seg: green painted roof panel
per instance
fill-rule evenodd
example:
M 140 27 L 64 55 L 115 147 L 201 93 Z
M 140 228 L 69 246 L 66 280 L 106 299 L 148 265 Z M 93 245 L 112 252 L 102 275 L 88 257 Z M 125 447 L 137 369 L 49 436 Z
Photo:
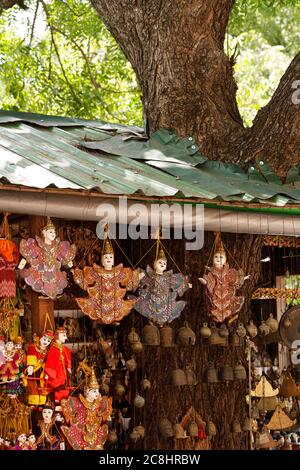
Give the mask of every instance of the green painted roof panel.
M 153 134 L 148 140 L 140 128 L 115 124 L 107 124 L 102 122 L 25 113 L 0 111 L 0 177 L 14 185 L 43 188 L 53 185 L 58 187 L 85 190 L 95 189 L 106 194 L 143 194 L 149 197 L 154 196 L 169 197 L 174 196 L 229 201 L 240 201 L 246 205 L 250 202 L 270 203 L 276 206 L 283 206 L 289 202 L 300 202 L 300 185 L 299 168 L 293 167 L 287 175 L 286 184 L 282 184 L 278 177 L 266 162 L 260 161 L 252 165 L 246 173 L 239 165 L 207 160 L 200 152 L 192 136 L 180 139 L 174 131 L 163 129 Z

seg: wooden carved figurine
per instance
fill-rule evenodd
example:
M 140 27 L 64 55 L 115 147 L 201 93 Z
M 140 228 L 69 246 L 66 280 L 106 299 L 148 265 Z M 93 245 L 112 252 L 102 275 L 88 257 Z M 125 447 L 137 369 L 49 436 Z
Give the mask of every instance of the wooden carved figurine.
M 41 293 L 49 298 L 54 299 L 61 294 L 67 285 L 67 279 L 66 272 L 61 271 L 62 265 L 72 267 L 76 252 L 76 247 L 67 241 L 61 241 L 56 236 L 56 229 L 49 217 L 46 226 L 42 229 L 43 239 L 37 236 L 34 239 L 22 240 L 20 244 L 20 252 L 31 266 L 21 271 L 21 275 L 25 280 L 26 284 L 32 287 L 35 292 Z
M 61 402 L 63 412 L 66 422 L 70 426 L 61 426 L 61 430 L 73 450 L 102 450 L 106 441 L 108 433 L 108 427 L 106 423 L 110 418 L 112 413 L 112 398 L 103 396 L 99 393 L 99 386 L 93 369 L 91 375 L 84 390 L 84 395 L 80 394 L 78 397 L 72 396 Z
M 138 291 L 138 298 L 134 307 L 140 314 L 161 326 L 166 323 L 171 323 L 174 319 L 179 317 L 186 304 L 184 300 L 176 301 L 177 295 L 182 296 L 187 289 L 193 287 L 188 282 L 188 278 L 180 273 L 175 273 L 171 270 L 165 272 L 167 265 L 167 260 L 163 249 L 160 249 L 154 262 L 153 269 L 148 265 Z
M 124 268 L 122 263 L 114 267 L 114 254 L 112 246 L 108 236 L 108 228 L 105 226 L 105 236 L 101 253 L 101 267 L 94 263 L 93 266 L 87 266 L 82 269 L 77 268 L 72 270 L 75 282 L 83 289 L 87 291 L 89 296 L 88 298 L 76 298 L 77 303 L 82 311 L 92 319 L 104 324 L 118 323 L 124 317 L 130 313 L 135 300 L 124 300 L 127 291 L 135 290 L 138 286 L 142 275 L 138 270 L 133 270 L 130 268 Z
M 220 233 L 218 233 L 216 237 L 215 248 L 212 267 L 206 266 L 208 273 L 199 279 L 201 283 L 206 286 L 206 291 L 209 302 L 209 314 L 216 323 L 221 323 L 230 318 L 238 314 L 244 303 L 244 297 L 236 295 L 237 290 L 243 285 L 245 280 L 251 276 L 245 276 L 243 271 L 230 268 L 227 262 L 227 257 L 225 249 L 221 239 Z

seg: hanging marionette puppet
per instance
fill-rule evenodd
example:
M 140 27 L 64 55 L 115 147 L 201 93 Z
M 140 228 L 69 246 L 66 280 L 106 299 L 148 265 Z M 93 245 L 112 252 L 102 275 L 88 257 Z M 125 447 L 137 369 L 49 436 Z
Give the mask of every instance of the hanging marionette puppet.
M 101 267 L 94 263 L 93 266 L 87 266 L 82 270 L 78 268 L 72 270 L 75 282 L 83 289 L 87 291 L 89 296 L 88 298 L 76 298 L 77 303 L 82 311 L 92 319 L 104 324 L 118 323 L 124 317 L 129 314 L 134 304 L 134 300 L 123 300 L 127 291 L 135 290 L 138 286 L 143 274 L 136 270 L 129 268 L 124 268 L 122 263 L 114 267 L 114 252 L 108 234 L 108 225 L 103 228 L 105 232 L 101 254 Z
M 67 241 L 61 241 L 56 236 L 56 230 L 50 218 L 48 217 L 47 225 L 42 230 L 43 239 L 37 236 L 34 239 L 22 240 L 20 244 L 20 252 L 31 266 L 21 271 L 21 275 L 25 280 L 26 284 L 32 287 L 35 292 L 41 293 L 49 298 L 54 299 L 61 294 L 67 285 L 67 279 L 66 272 L 61 271 L 62 265 L 72 267 L 76 252 L 76 247 Z
M 218 232 L 216 236 L 213 260 L 213 267 L 206 266 L 207 273 L 199 278 L 200 282 L 206 286 L 206 291 L 209 303 L 209 314 L 216 323 L 222 323 L 226 320 L 237 315 L 244 303 L 244 297 L 236 295 L 237 290 L 243 285 L 245 280 L 249 279 L 249 275 L 245 276 L 244 272 L 240 269 L 230 268 L 227 262 L 227 257 L 225 248 L 221 239 L 221 234 Z
M 16 297 L 16 274 L 15 269 L 17 265 L 19 257 L 19 251 L 17 246 L 10 238 L 10 234 L 7 216 L 9 215 L 5 213 L 0 231 L 0 294 L 0 298 L 12 298 Z
M 156 255 L 155 260 L 153 265 L 153 269 L 148 265 L 144 273 L 145 275 L 142 280 L 138 292 L 138 298 L 133 308 L 147 318 L 161 326 L 167 323 L 171 323 L 174 319 L 179 317 L 186 304 L 184 300 L 176 301 L 177 295 L 181 296 L 193 285 L 188 282 L 188 277 L 180 273 L 173 273 L 173 270 L 165 271 L 167 267 L 167 259 L 158 236 Z

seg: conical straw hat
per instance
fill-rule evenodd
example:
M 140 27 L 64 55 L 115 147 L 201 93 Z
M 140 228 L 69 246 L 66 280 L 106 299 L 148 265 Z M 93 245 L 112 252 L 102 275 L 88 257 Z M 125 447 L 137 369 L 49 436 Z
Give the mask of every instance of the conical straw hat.
M 287 429 L 293 426 L 296 422 L 296 420 L 291 420 L 288 416 L 283 410 L 280 405 L 277 405 L 277 406 L 274 412 L 270 421 L 267 425 L 267 428 L 271 430 L 280 430 Z
M 251 396 L 260 397 L 270 397 L 278 395 L 279 391 L 277 387 L 277 389 L 273 389 L 271 385 L 265 376 L 262 376 L 254 391 L 251 391 Z

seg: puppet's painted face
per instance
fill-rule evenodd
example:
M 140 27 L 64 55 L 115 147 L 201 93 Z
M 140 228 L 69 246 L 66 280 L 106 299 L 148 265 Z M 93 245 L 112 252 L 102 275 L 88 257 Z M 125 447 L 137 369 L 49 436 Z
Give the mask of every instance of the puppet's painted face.
M 99 389 L 95 388 L 87 388 L 85 394 L 86 399 L 90 402 L 94 402 L 96 400 L 100 397 L 100 394 Z
M 223 252 L 216 252 L 213 259 L 214 266 L 218 268 L 222 268 L 226 263 L 227 259 L 226 254 Z
M 44 335 L 40 338 L 40 345 L 42 349 L 46 349 L 50 344 L 51 343 L 51 339 L 48 336 Z
M 18 438 L 17 437 L 19 443 L 25 443 L 27 439 L 26 435 L 27 434 L 23 433 L 19 435 Z
M 12 341 L 8 341 L 5 346 L 6 350 L 9 351 L 13 351 L 14 347 L 14 343 Z
M 42 416 L 45 423 L 50 423 L 53 415 L 53 410 L 49 408 L 46 408 L 42 410 Z
M 36 438 L 35 435 L 31 434 L 32 435 L 29 435 L 28 439 L 27 439 L 30 444 L 34 444 L 36 442 Z
M 154 269 L 157 274 L 162 274 L 166 269 L 167 265 L 167 261 L 163 259 L 159 259 L 154 262 Z
M 111 253 L 106 254 L 102 255 L 101 260 L 102 266 L 106 269 L 111 269 L 114 265 L 114 255 Z
M 55 240 L 56 236 L 56 232 L 54 228 L 50 228 L 42 231 L 43 234 L 45 242 L 51 243 Z
M 57 338 L 60 343 L 63 344 L 66 342 L 67 338 L 67 336 L 66 332 L 60 332 L 59 331 L 58 336 Z

